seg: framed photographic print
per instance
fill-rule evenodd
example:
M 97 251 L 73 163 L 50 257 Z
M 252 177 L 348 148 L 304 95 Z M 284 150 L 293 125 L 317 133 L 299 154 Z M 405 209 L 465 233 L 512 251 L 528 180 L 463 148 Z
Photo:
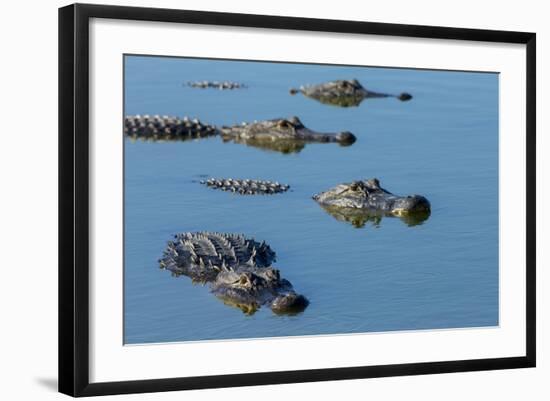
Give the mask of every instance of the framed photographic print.
M 59 9 L 59 217 L 59 390 L 65 394 L 83 396 L 529 367 L 535 366 L 535 33 L 527 33 L 271 16 L 77 4 Z

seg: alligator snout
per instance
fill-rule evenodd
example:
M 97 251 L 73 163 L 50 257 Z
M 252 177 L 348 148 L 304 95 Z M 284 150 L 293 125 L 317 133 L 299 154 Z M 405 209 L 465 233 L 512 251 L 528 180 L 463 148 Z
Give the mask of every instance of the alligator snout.
M 356 137 L 352 133 L 348 131 L 344 131 L 336 135 L 336 138 L 337 142 L 344 146 L 347 146 L 352 144 L 356 141 Z
M 293 292 L 289 292 L 289 293 L 282 295 L 277 296 L 271 303 L 271 308 L 274 313 L 279 314 L 289 314 L 298 313 L 304 310 L 309 304 L 307 298 L 300 294 Z
M 395 214 L 399 215 L 407 213 L 415 213 L 430 212 L 430 204 L 428 200 L 423 196 L 419 195 L 409 195 L 411 196 L 401 197 L 396 200 L 391 211 Z

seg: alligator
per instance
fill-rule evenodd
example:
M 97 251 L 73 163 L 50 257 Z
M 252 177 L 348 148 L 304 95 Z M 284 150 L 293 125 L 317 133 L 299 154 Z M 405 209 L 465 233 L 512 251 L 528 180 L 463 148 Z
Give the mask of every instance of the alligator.
M 306 143 L 337 143 L 343 146 L 347 146 L 353 144 L 356 140 L 355 136 L 351 133 L 346 131 L 338 133 L 321 133 L 311 130 L 303 125 L 299 118 L 294 116 L 289 118 L 280 118 L 250 123 L 243 122 L 241 125 L 227 126 L 220 127 L 220 131 L 224 142 L 231 141 L 238 143 L 244 143 L 248 145 L 275 150 L 284 151 L 287 149 L 293 150 L 287 146 L 294 143 L 300 151 Z M 279 150 L 276 144 L 282 146 Z
M 403 101 L 407 101 L 412 99 L 412 95 L 405 93 L 398 95 L 379 93 L 368 90 L 361 85 L 357 79 L 350 80 L 338 80 L 316 85 L 302 86 L 298 89 L 293 88 L 289 90 L 292 95 L 300 92 L 305 96 L 316 100 L 324 104 L 333 105 L 343 107 L 358 106 L 364 99 L 371 98 L 380 98 L 393 97 Z
M 352 220 L 358 216 L 357 211 L 364 212 L 365 216 L 399 216 L 408 219 L 412 222 L 416 220 L 425 220 L 430 215 L 430 202 L 423 196 L 417 195 L 401 196 L 397 196 L 382 188 L 378 179 L 372 178 L 373 179 L 355 181 L 339 185 L 319 194 L 314 195 L 313 198 L 317 202 L 333 215 L 337 213 L 336 218 L 340 217 L 344 220 L 349 221 L 348 218 Z
M 221 90 L 228 90 L 245 88 L 248 87 L 244 84 L 236 82 L 226 81 L 221 82 L 217 81 L 195 81 L 193 82 L 187 82 L 188 86 L 195 88 L 199 88 L 204 89 L 209 88 L 213 88 Z
M 218 135 L 220 133 L 215 126 L 203 123 L 197 119 L 191 119 L 188 117 L 161 116 L 157 115 L 152 116 L 146 115 L 125 116 L 124 127 L 124 133 L 129 137 L 134 139 L 155 140 L 187 140 Z
M 269 306 L 275 314 L 293 314 L 303 311 L 310 302 L 303 296 L 296 293 L 288 280 L 281 278 L 278 270 L 271 265 L 277 257 L 268 244 L 247 238 L 242 235 L 211 232 L 187 232 L 175 235 L 174 240 L 169 241 L 159 262 L 161 268 L 172 272 L 174 276 L 184 275 L 190 277 L 193 282 L 210 283 L 211 292 L 227 304 L 238 307 L 246 314 L 252 314 L 263 305 Z
M 229 191 L 244 195 L 259 195 L 273 194 L 285 192 L 291 187 L 285 184 L 264 180 L 239 179 L 225 178 L 208 178 L 210 179 L 200 181 L 200 183 L 214 189 L 219 189 L 225 191 Z

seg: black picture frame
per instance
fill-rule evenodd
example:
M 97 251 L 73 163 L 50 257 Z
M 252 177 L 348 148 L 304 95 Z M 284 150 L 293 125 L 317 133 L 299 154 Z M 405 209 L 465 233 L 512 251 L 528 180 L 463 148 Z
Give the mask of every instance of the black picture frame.
M 333 20 L 164 9 L 78 4 L 59 8 L 59 391 L 72 396 L 83 396 L 228 387 L 396 376 L 534 367 L 536 363 L 536 307 L 535 302 L 536 258 L 535 254 L 536 238 L 536 169 L 536 113 L 536 34 L 532 33 Z M 524 356 L 514 357 L 389 365 L 271 372 L 95 383 L 89 382 L 89 202 L 89 116 L 89 22 L 91 18 L 150 21 L 227 26 L 394 36 L 524 44 L 526 48 L 526 201 L 526 340 Z

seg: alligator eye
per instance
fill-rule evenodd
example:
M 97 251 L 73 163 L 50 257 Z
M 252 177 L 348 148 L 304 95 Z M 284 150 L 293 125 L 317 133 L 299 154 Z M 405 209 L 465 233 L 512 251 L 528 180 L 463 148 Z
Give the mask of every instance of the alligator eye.
M 280 273 L 278 269 L 270 269 L 267 273 L 267 277 L 271 279 L 278 280 L 280 279 Z
M 291 127 L 291 123 L 289 121 L 285 120 L 281 120 L 280 122 L 279 120 L 278 127 L 283 128 L 287 128 Z
M 246 275 L 242 275 L 240 278 L 239 283 L 241 285 L 246 285 L 248 282 L 248 277 Z
M 361 184 L 357 181 L 355 181 L 350 184 L 350 189 L 354 191 L 356 191 L 360 189 L 361 188 Z

